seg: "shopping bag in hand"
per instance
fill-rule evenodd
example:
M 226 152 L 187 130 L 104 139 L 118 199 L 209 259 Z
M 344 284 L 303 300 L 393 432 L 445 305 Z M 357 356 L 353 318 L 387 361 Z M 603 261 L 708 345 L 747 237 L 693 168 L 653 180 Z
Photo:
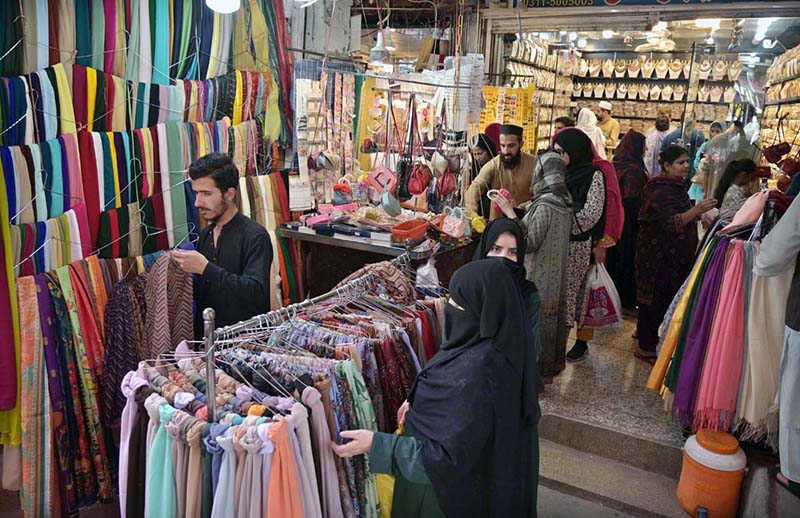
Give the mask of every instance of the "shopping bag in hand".
M 583 326 L 592 327 L 617 326 L 622 324 L 619 296 L 614 284 L 603 264 L 594 264 L 587 276 L 587 291 L 583 322 Z

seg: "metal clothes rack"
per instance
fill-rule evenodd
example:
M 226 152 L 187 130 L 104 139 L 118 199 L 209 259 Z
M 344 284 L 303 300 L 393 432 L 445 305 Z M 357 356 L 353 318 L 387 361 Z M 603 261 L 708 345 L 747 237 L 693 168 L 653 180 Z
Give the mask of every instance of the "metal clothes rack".
M 205 308 L 203 312 L 206 373 L 206 381 L 209 422 L 216 422 L 216 382 L 215 377 L 216 365 L 214 357 L 216 342 L 251 329 L 256 329 L 268 324 L 276 324 L 282 321 L 287 317 L 296 315 L 299 310 L 312 306 L 333 298 L 351 293 L 366 290 L 374 281 L 374 274 L 369 272 L 333 290 L 310 299 L 275 310 L 232 325 L 215 329 L 215 312 L 213 308 Z M 394 265 L 401 268 L 409 266 L 411 261 L 409 253 L 405 253 L 389 262 Z

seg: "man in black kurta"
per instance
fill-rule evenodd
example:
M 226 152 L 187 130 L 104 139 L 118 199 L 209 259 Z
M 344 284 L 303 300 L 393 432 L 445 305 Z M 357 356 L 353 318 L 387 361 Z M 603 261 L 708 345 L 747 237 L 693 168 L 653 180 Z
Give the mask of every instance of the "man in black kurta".
M 189 173 L 196 198 L 195 205 L 200 216 L 210 224 L 200 233 L 196 251 L 172 251 L 172 257 L 185 271 L 195 274 L 194 293 L 196 312 L 194 321 L 195 337 L 200 340 L 203 335 L 202 311 L 209 307 L 216 311 L 216 327 L 230 325 L 268 311 L 270 307 L 269 274 L 273 258 L 271 241 L 267 230 L 251 219 L 239 213 L 234 201 L 239 183 L 239 173 L 229 156 L 215 153 L 204 156 L 190 166 Z

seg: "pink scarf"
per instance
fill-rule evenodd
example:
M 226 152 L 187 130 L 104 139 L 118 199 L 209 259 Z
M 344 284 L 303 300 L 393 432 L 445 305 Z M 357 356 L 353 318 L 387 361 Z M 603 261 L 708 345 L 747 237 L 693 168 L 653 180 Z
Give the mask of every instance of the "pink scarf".
M 744 293 L 744 275 L 749 273 L 744 272 L 744 241 L 732 241 L 729 249 L 715 317 L 713 322 L 701 378 L 693 424 L 695 429 L 708 428 L 718 431 L 729 431 L 736 413 L 738 397 L 740 375 L 742 371 L 745 332 Z

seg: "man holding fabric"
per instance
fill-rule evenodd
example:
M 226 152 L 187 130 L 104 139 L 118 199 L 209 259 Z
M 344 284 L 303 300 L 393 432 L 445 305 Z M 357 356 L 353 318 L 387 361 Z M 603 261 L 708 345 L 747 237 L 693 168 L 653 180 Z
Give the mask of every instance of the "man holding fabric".
M 499 145 L 500 153 L 482 167 L 477 177 L 473 180 L 466 193 L 465 204 L 468 209 L 478 212 L 480 206 L 481 198 L 490 190 L 506 189 L 512 194 L 514 208 L 523 208 L 530 200 L 530 190 L 535 162 L 534 156 L 521 150 L 523 143 L 523 128 L 512 124 L 503 124 L 500 129 Z M 493 220 L 503 215 L 497 205 L 493 202 L 490 212 L 489 219 Z
M 186 271 L 195 274 L 194 295 L 196 303 L 195 326 L 195 337 L 199 340 L 203 335 L 202 311 L 209 307 L 216 311 L 216 327 L 230 325 L 270 310 L 270 295 L 269 274 L 273 258 L 273 251 L 268 231 L 253 220 L 239 213 L 235 200 L 239 182 L 239 172 L 231 158 L 223 154 L 213 153 L 200 158 L 190 166 L 189 171 L 199 216 L 210 224 L 201 231 L 197 244 L 197 251 L 174 250 L 171 257 Z

